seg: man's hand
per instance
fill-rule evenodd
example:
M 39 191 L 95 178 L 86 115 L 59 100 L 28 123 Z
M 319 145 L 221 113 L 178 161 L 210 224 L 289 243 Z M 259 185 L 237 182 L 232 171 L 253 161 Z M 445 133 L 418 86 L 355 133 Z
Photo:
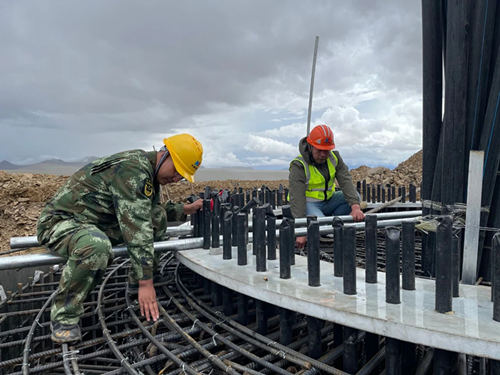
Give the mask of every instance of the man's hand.
M 354 221 L 360 221 L 364 220 L 365 216 L 363 212 L 362 212 L 359 204 L 353 204 L 351 207 L 351 211 L 350 215 L 352 216 Z
M 190 204 L 185 204 L 184 207 L 184 214 L 188 215 L 189 214 L 193 214 L 202 209 L 203 205 L 203 200 L 201 199 L 199 199 Z
M 140 280 L 139 283 L 138 299 L 139 303 L 141 316 L 145 316 L 147 321 L 150 321 L 151 317 L 155 322 L 159 317 L 159 312 L 157 303 L 156 298 L 156 293 L 154 288 L 153 279 L 147 280 Z
M 304 249 L 307 240 L 306 236 L 299 236 L 301 237 L 296 237 L 295 244 L 295 246 L 299 249 Z

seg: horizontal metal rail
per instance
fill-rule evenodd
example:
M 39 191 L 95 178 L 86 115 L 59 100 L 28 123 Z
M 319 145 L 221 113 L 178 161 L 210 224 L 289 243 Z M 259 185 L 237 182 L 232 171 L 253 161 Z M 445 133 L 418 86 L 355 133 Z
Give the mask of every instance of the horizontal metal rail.
M 43 253 L 41 254 L 29 254 L 6 257 L 0 257 L 0 270 L 10 270 L 36 266 L 51 265 L 65 262 L 64 258 L 50 253 Z M 169 251 L 175 251 L 201 248 L 203 244 L 203 237 L 190 238 L 164 241 L 154 243 L 154 247 L 155 251 L 161 253 Z M 410 217 L 411 218 L 399 219 L 383 220 L 376 222 L 379 228 L 399 225 L 403 222 L 408 221 L 416 221 L 416 218 Z M 127 248 L 123 246 L 113 247 L 114 257 L 119 257 L 128 256 Z M 325 225 L 320 227 L 320 234 L 326 234 L 333 233 L 333 229 L 331 225 Z M 365 225 L 364 221 L 356 223 L 348 223 L 344 225 L 347 227 L 351 226 L 357 229 L 363 229 Z M 307 233 L 307 228 L 296 228 L 295 232 L 295 236 L 305 236 Z M 248 241 L 252 242 L 252 236 L 250 232 Z M 276 238 L 279 239 L 279 231 L 276 231 Z
M 22 249 L 40 246 L 36 236 L 26 236 L 22 237 L 11 237 L 10 242 L 10 249 Z M 377 216 L 377 220 L 381 220 L 397 218 L 404 218 L 420 216 L 422 215 L 422 210 L 414 210 L 412 211 L 406 211 L 382 213 L 374 214 Z M 192 234 L 193 230 L 193 226 L 188 222 L 180 225 L 167 228 L 166 232 L 169 236 L 174 237 L 187 236 Z M 325 217 L 319 217 L 318 220 L 320 224 L 328 224 L 332 222 L 334 216 L 327 216 Z M 305 226 L 308 223 L 306 218 L 295 219 L 295 227 Z M 336 216 L 345 223 L 354 221 L 353 220 L 352 216 L 348 215 Z M 252 231 L 252 223 L 251 220 L 248 224 L 249 231 Z M 280 225 L 282 220 L 277 220 L 275 225 Z

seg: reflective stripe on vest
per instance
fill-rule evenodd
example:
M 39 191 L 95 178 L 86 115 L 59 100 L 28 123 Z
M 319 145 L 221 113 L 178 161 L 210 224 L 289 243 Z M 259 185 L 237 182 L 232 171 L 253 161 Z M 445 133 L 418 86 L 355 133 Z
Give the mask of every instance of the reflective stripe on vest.
M 338 163 L 338 159 L 335 154 L 331 152 L 327 161 L 330 177 L 326 191 L 326 199 L 325 196 L 325 179 L 316 167 L 307 163 L 301 155 L 293 159 L 302 163 L 304 167 L 306 178 L 306 190 L 305 195 L 308 202 L 322 201 L 331 198 L 335 189 L 335 181 L 336 167 Z

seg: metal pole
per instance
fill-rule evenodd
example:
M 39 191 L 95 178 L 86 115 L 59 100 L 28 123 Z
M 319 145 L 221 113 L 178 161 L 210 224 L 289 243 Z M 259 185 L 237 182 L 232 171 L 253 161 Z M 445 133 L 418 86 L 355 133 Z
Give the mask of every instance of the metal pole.
M 334 257 L 334 276 L 338 277 L 342 277 L 343 273 L 343 250 L 342 229 L 344 224 L 342 220 L 338 218 L 334 218 L 332 223 L 334 235 L 333 253 Z
M 481 204 L 482 184 L 476 183 L 483 180 L 483 167 L 484 151 L 470 151 L 469 162 L 469 172 L 467 190 L 467 202 L 463 259 L 462 278 L 462 283 L 472 285 L 476 282 L 478 266 L 478 248 L 479 240 L 480 218 Z
M 349 373 L 352 374 L 357 373 L 358 367 L 357 342 L 358 332 L 356 329 L 345 326 L 343 335 L 345 339 L 344 342 L 343 365 L 343 370 Z
M 319 239 L 319 223 L 315 220 L 311 220 L 308 227 L 307 236 L 307 255 L 308 277 L 308 285 L 314 287 L 320 286 L 320 272 Z
M 280 344 L 288 346 L 292 342 L 293 338 L 293 325 L 295 318 L 295 313 L 288 309 L 280 308 Z
M 317 359 L 321 356 L 322 352 L 321 338 L 321 334 L 322 320 L 312 317 L 307 317 L 308 339 L 308 355 L 312 358 Z
M 493 289 L 493 319 L 500 322 L 500 284 L 499 286 L 500 280 L 500 254 L 498 253 L 500 250 L 500 232 L 498 232 L 493 236 L 492 243 L 492 253 L 494 253 L 494 265 L 493 284 L 494 282 Z
M 312 106 L 312 102 L 314 83 L 315 72 L 317 53 L 319 40 L 319 36 L 316 36 L 315 39 L 314 52 L 313 57 L 312 70 L 310 86 L 309 104 L 308 107 L 307 128 L 307 134 L 305 135 L 309 135 L 310 129 L 310 125 Z
M 264 207 L 259 207 L 255 209 L 255 225 L 254 231 L 253 246 L 255 250 L 256 260 L 256 272 L 266 272 L 266 257 L 265 222 L 265 216 L 266 212 Z
M 237 320 L 240 324 L 247 325 L 249 320 L 248 311 L 248 296 L 247 296 L 243 294 L 238 294 L 237 305 Z
M 366 215 L 365 220 L 365 238 L 366 260 L 365 281 L 368 283 L 377 283 L 377 217 L 374 215 Z
M 386 228 L 386 303 L 399 304 L 400 302 L 399 266 L 400 262 L 400 229 L 393 227 Z
M 401 342 L 395 338 L 386 337 L 386 374 L 397 375 L 401 374 L 402 361 L 401 350 Z
M 219 200 L 216 196 L 213 200 L 214 202 L 214 208 L 213 206 L 211 229 L 212 230 L 211 237 L 211 242 L 212 240 L 211 246 L 214 248 L 219 248 L 220 246 L 220 240 L 219 235 L 220 237 L 220 202 Z
M 243 213 L 236 214 L 237 237 L 237 265 L 247 265 L 247 248 L 245 236 L 245 224 L 247 215 Z
M 275 260 L 276 258 L 276 218 L 273 213 L 273 215 L 267 215 L 267 259 L 270 260 Z
M 296 236 L 295 229 L 295 219 L 293 218 L 289 218 L 290 229 L 289 233 L 291 245 L 289 256 L 290 258 L 290 265 L 295 265 L 295 240 Z
M 402 270 L 402 280 L 403 278 L 402 287 L 405 290 L 415 290 L 415 223 L 411 222 L 406 222 L 402 224 L 402 263 L 403 261 Z
M 356 269 L 355 246 L 355 238 L 356 230 L 351 227 L 343 227 L 342 235 L 343 251 L 343 288 L 344 294 L 352 295 L 356 294 Z
M 232 259 L 232 221 L 233 213 L 230 211 L 226 211 L 224 215 L 223 224 L 223 259 L 226 260 Z
M 238 205 L 232 207 L 233 214 L 232 219 L 232 238 L 231 245 L 233 246 L 237 246 L 237 235 L 236 230 L 237 232 L 236 220 L 237 212 L 238 214 L 240 205 L 239 207 Z
M 199 213 L 203 215 L 203 248 L 205 249 L 209 249 L 210 247 L 211 237 L 210 239 L 211 231 L 211 202 L 210 198 L 203 200 L 203 209 L 201 213 Z
M 291 277 L 290 252 L 293 251 L 293 245 L 290 234 L 291 229 L 289 219 L 284 218 L 281 224 L 279 229 L 280 233 L 279 237 L 280 239 L 280 245 L 279 249 L 280 257 L 280 279 L 288 279 Z
M 268 330 L 268 322 L 267 305 L 264 301 L 256 300 L 255 302 L 256 318 L 257 328 L 256 332 L 262 335 L 266 335 Z
M 435 310 L 443 314 L 452 310 L 452 277 L 451 273 L 452 255 L 452 220 L 450 216 L 444 216 L 437 228 L 436 266 L 436 281 L 435 304 Z
M 460 270 L 461 240 L 461 229 L 453 230 L 452 247 L 452 279 L 453 297 L 459 297 Z

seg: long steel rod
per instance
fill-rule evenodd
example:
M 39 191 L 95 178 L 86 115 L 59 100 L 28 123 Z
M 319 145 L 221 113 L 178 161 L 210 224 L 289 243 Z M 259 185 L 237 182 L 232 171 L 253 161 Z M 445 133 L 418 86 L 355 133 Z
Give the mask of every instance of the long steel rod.
M 13 249 L 25 248 L 34 247 L 40 246 L 36 236 L 25 236 L 21 237 L 10 237 L 10 248 Z M 178 226 L 173 226 L 166 229 L 166 234 L 171 237 L 177 237 L 181 236 L 190 235 L 193 233 L 193 227 L 188 221 Z
M 264 348 L 267 350 L 272 349 L 271 354 L 284 357 L 290 361 L 308 369 L 311 365 L 321 370 L 331 374 L 340 375 L 347 375 L 344 372 L 313 359 L 295 350 L 291 349 L 292 343 L 286 346 L 270 339 L 229 318 L 225 317 L 222 323 L 219 318 L 212 322 L 214 322 L 228 330 L 230 325 L 242 333 L 230 331 L 246 340 L 250 342 L 250 338 L 258 340 L 265 344 Z M 189 296 L 193 295 L 189 292 L 180 279 L 178 270 L 176 271 L 177 275 L 176 279 L 179 286 L 179 290 L 189 305 L 209 319 L 214 319 L 210 315 L 214 312 L 204 303 L 200 300 L 194 300 Z M 218 315 L 216 311 L 214 315 Z
M 7 257 L 0 257 L 0 271 L 5 270 L 18 269 L 27 267 L 49 265 L 57 264 L 65 262 L 64 258 L 50 253 L 44 253 L 42 254 L 29 254 Z M 156 252 L 176 251 L 201 248 L 203 244 L 203 238 L 199 237 L 196 238 L 182 239 L 163 241 L 154 243 L 154 248 Z M 382 220 L 377 222 L 377 227 L 381 228 L 389 226 L 401 225 L 403 221 L 415 221 L 419 219 L 413 217 L 400 219 Z M 113 251 L 114 257 L 121 257 L 128 256 L 127 248 L 123 246 L 113 247 Z M 328 234 L 333 232 L 332 225 L 325 225 L 320 227 L 320 234 Z M 307 228 L 295 228 L 295 236 L 305 236 L 307 233 Z M 359 222 L 357 223 L 348 223 L 344 226 L 352 226 L 358 229 L 364 229 L 365 222 Z M 249 241 L 252 241 L 253 234 L 249 233 Z M 276 235 L 279 240 L 279 230 Z
M 22 237 L 10 237 L 10 249 L 16 249 L 27 248 L 40 246 L 36 236 L 26 236 Z M 422 210 L 414 210 L 412 211 L 391 212 L 385 213 L 381 213 L 373 214 L 377 216 L 377 220 L 382 220 L 396 218 L 416 217 L 422 215 Z M 188 222 L 187 222 L 178 226 L 167 228 L 166 234 L 171 237 L 179 237 L 193 234 L 193 226 Z M 318 220 L 320 224 L 331 223 L 333 219 L 333 216 L 327 216 L 325 217 L 319 217 Z M 296 227 L 304 226 L 307 225 L 307 218 L 296 218 L 295 223 Z M 352 222 L 353 218 L 349 215 L 343 215 L 338 217 L 344 222 Z M 281 225 L 281 220 L 276 220 L 276 226 Z M 250 221 L 248 227 L 251 232 L 252 230 L 252 224 Z
M 314 86 L 315 71 L 316 65 L 317 53 L 319 41 L 319 36 L 316 36 L 315 39 L 314 51 L 313 56 L 312 69 L 310 86 L 310 90 L 308 107 L 307 128 L 307 134 L 305 135 L 309 135 L 310 129 L 310 124 L 312 108 L 312 101 Z
M 105 285 L 109 279 L 118 269 L 130 260 L 126 260 L 117 267 L 110 272 L 103 281 L 98 294 L 98 298 L 97 311 L 100 322 L 102 326 L 102 331 L 107 340 L 108 345 L 114 354 L 120 361 L 122 367 L 130 374 L 135 375 L 139 375 L 137 371 L 133 368 L 126 358 L 121 352 L 116 345 L 106 325 L 105 317 L 103 313 L 101 303 Z

